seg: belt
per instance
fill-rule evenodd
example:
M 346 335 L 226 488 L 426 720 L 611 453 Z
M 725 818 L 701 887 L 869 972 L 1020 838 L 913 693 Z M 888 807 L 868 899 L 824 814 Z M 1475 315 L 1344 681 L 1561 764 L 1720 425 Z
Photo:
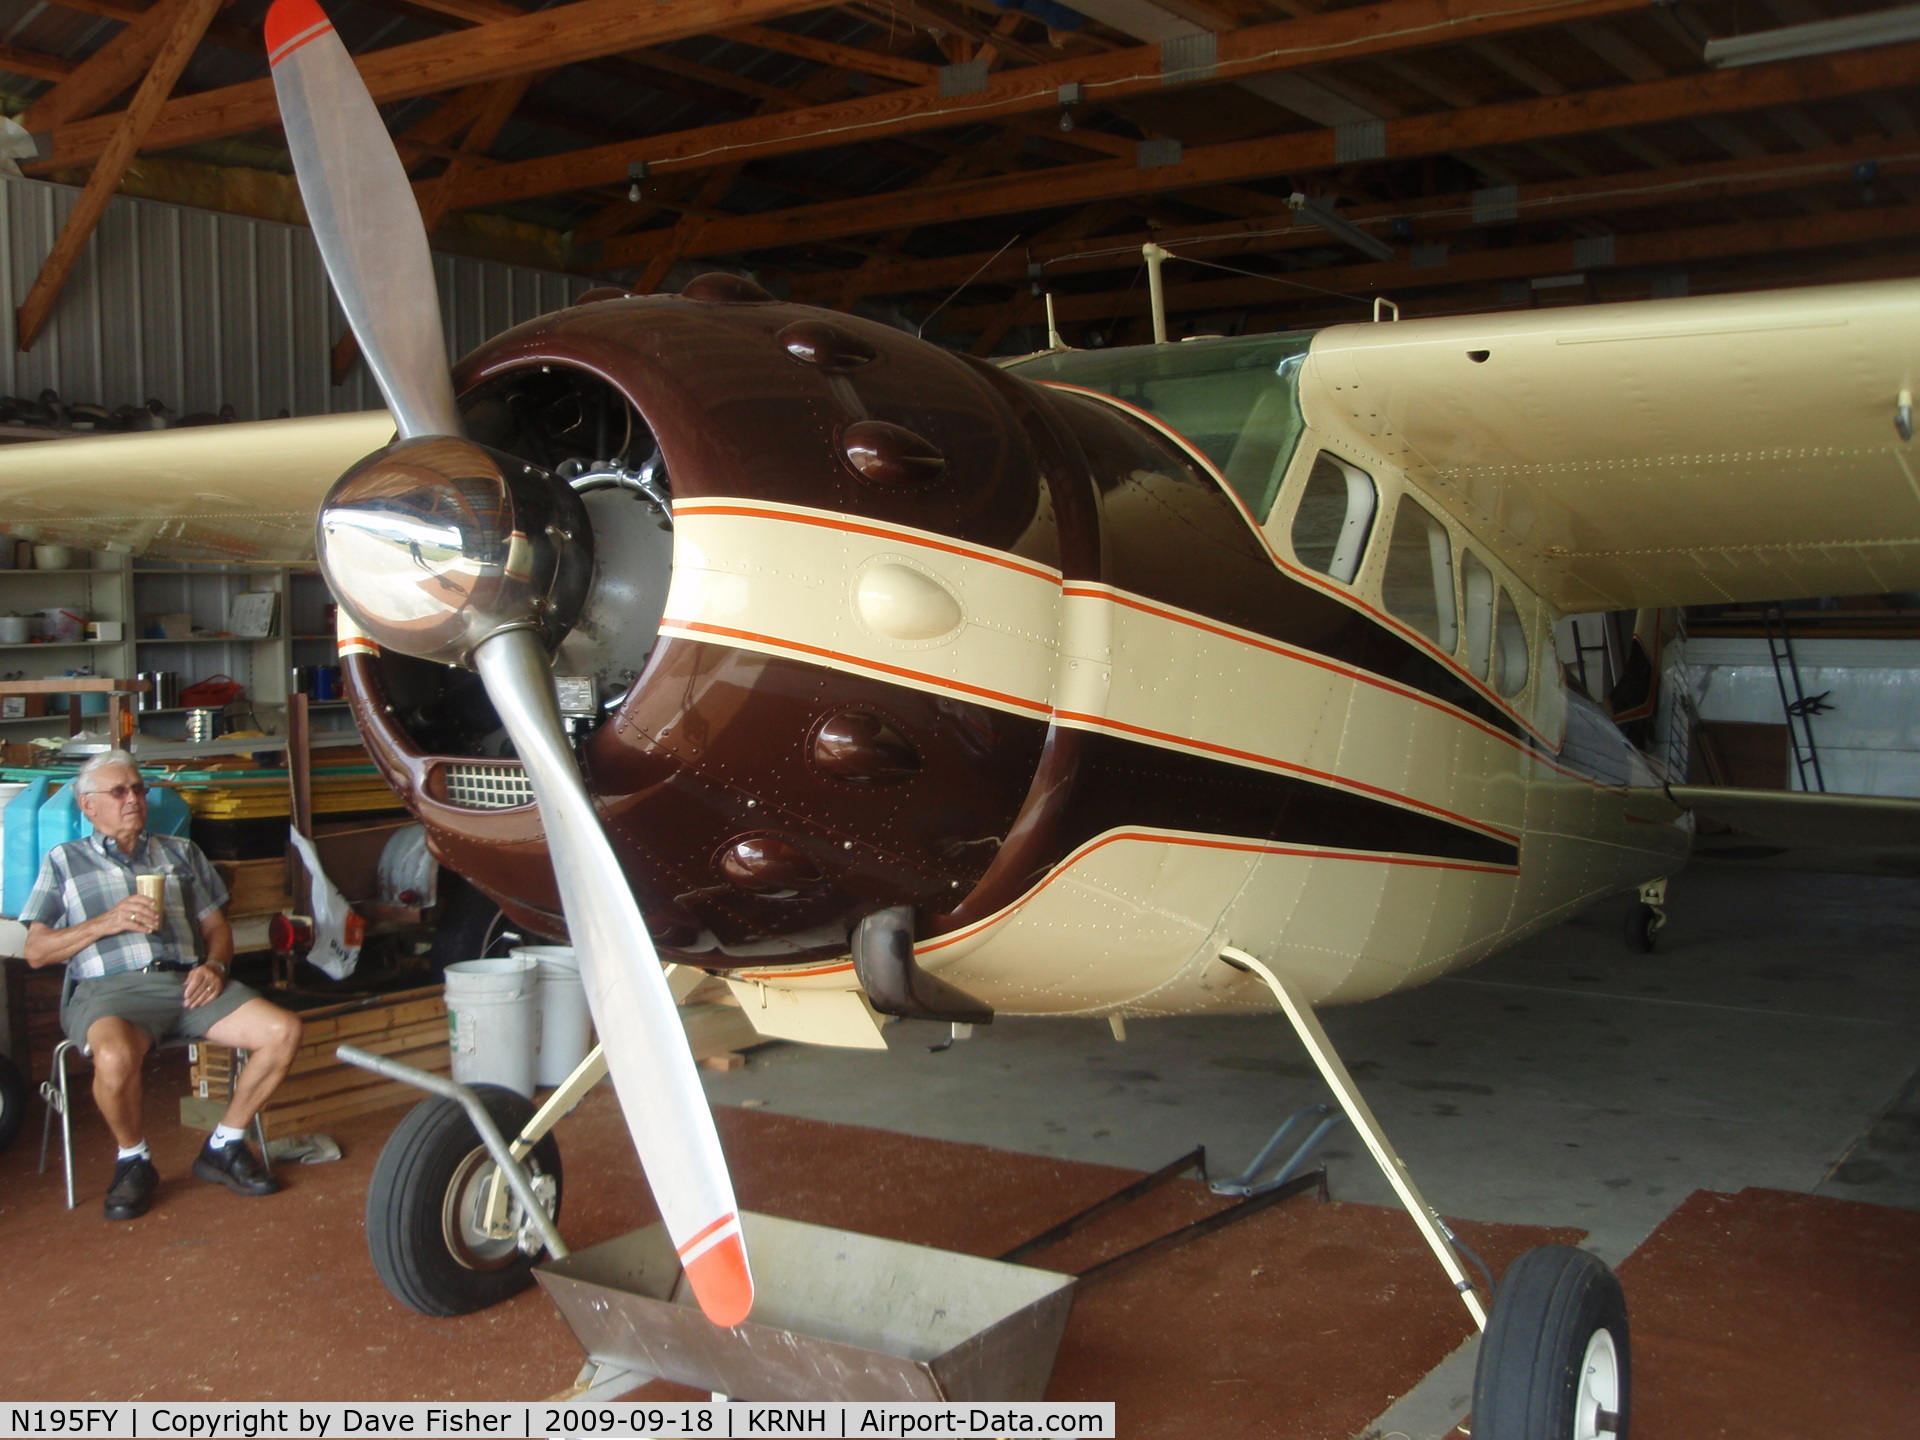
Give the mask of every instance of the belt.
M 151 971 L 176 972 L 188 972 L 195 968 L 199 962 L 195 961 L 189 962 L 166 960 L 155 960 L 148 963 L 143 969 Z

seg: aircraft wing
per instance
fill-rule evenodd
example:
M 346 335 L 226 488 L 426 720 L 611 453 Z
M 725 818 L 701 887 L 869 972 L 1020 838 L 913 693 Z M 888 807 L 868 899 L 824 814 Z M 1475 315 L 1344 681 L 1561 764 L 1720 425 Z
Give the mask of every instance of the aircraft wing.
M 1692 813 L 1701 822 L 1693 848 L 1695 856 L 1794 869 L 1831 870 L 1850 873 L 1920 875 L 1920 799 L 1684 785 L 1635 792 L 1635 799 L 1644 799 L 1650 812 L 1664 811 L 1666 801 Z
M 1301 384 L 1308 422 L 1345 431 L 1355 424 L 1562 613 L 1920 590 L 1920 446 L 1896 432 L 1896 408 L 1920 383 L 1920 281 L 1903 281 L 1335 327 L 1316 335 Z
M 137 553 L 165 559 L 228 561 L 299 561 L 313 558 L 315 516 L 328 489 L 350 465 L 390 442 L 395 427 L 386 410 L 0 445 L 0 534 L 42 542 Z

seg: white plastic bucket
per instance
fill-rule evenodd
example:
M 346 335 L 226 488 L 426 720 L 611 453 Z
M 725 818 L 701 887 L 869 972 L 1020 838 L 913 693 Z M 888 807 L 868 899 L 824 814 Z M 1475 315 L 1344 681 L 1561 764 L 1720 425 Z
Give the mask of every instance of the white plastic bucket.
M 510 955 L 534 961 L 538 967 L 538 988 L 541 1017 L 539 1048 L 536 1064 L 537 1083 L 544 1087 L 561 1085 L 586 1056 L 591 1044 L 592 1021 L 579 968 L 579 960 L 572 946 L 525 946 L 512 949 Z
M 536 961 L 512 956 L 456 962 L 445 967 L 445 1001 L 448 1010 L 452 1079 L 464 1084 L 488 1083 L 503 1086 L 530 1098 L 534 1094 L 536 1050 L 540 1025 Z

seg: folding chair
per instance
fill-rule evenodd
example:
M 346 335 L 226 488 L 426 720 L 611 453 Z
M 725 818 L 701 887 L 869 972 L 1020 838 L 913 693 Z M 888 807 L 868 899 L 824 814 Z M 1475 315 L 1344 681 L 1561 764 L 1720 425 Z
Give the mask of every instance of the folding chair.
M 66 1209 L 75 1209 L 76 1199 L 71 1124 L 71 1096 L 67 1060 L 72 1051 L 90 1059 L 90 1049 L 81 1042 L 63 1038 L 53 1050 L 50 1077 L 41 1083 L 40 1092 L 46 1104 L 38 1173 L 46 1174 L 52 1122 L 56 1113 L 60 1117 L 65 1175 Z M 264 1127 L 257 1113 L 248 1128 L 258 1146 L 263 1165 L 270 1165 Z M 63 981 L 59 1009 L 62 1016 L 76 981 L 69 970 Z M 235 1085 L 248 1058 L 248 1051 L 236 1048 L 234 1078 Z M 156 1046 L 156 1050 L 178 1049 L 195 1042 L 179 1039 Z

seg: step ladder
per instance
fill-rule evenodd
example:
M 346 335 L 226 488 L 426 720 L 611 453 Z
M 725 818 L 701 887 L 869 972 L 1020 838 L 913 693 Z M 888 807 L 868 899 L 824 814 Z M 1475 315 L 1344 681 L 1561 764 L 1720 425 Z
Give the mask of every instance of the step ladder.
M 1765 606 L 1762 616 L 1769 654 L 1788 727 L 1794 761 L 1801 791 L 1825 792 L 1826 787 L 1811 722 L 1813 717 L 1834 708 L 1826 702 L 1831 690 L 1809 696 L 1804 692 L 1785 609 L 1776 603 Z

